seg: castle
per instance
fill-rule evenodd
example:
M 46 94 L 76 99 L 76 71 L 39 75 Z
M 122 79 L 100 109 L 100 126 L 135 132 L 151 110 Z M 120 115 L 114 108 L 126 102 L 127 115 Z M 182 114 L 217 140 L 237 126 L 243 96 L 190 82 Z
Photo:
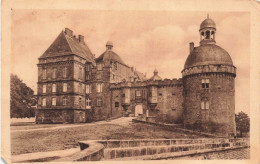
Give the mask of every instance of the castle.
M 36 123 L 78 123 L 95 121 L 120 116 L 135 115 L 156 116 L 159 114 L 164 114 L 170 117 L 173 123 L 182 123 L 187 127 L 201 125 L 199 126 L 212 132 L 217 131 L 227 136 L 231 136 L 235 134 L 235 85 L 236 69 L 229 54 L 222 48 L 216 45 L 215 37 L 216 33 L 216 23 L 208 17 L 201 23 L 199 31 L 200 37 L 200 45 L 194 48 L 194 43 L 190 43 L 190 52 L 184 66 L 181 79 L 162 79 L 159 75 L 157 70 L 154 71 L 154 75 L 149 78 L 132 67 L 129 67 L 113 50 L 113 42 L 107 41 L 105 52 L 96 59 L 84 41 L 84 36 L 80 35 L 77 37 L 73 35 L 73 31 L 67 28 L 59 34 L 55 41 L 50 46 L 39 59 L 38 68 L 38 105 L 36 115 Z

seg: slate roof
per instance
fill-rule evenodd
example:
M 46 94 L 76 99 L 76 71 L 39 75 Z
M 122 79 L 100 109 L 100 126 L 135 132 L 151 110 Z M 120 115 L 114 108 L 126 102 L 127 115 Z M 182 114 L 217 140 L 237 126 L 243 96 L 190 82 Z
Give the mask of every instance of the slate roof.
M 155 69 L 154 71 L 154 75 L 150 78 L 147 80 L 150 81 L 162 80 L 162 79 L 158 74 L 158 70 Z
M 206 44 L 202 45 L 198 46 L 200 47 L 195 47 L 191 53 L 189 55 L 185 63 L 184 69 L 185 68 L 187 68 L 200 65 L 208 65 L 212 64 L 216 65 L 220 64 L 229 65 L 233 65 L 232 59 L 231 58 L 227 51 L 220 47 L 214 44 Z
M 96 60 L 97 62 L 102 61 L 106 64 L 106 62 L 109 66 L 110 62 L 116 62 L 120 63 L 124 65 L 126 65 L 121 58 L 121 57 L 111 50 L 107 50 L 99 56 Z
M 208 17 L 208 18 L 203 21 L 200 25 L 200 30 L 206 28 L 215 28 L 216 30 L 216 24 L 213 20 Z
M 79 41 L 76 37 L 72 36 L 70 36 L 63 31 L 59 34 L 59 35 L 46 51 L 38 59 L 50 57 L 54 57 L 68 55 L 74 54 L 79 56 L 87 60 L 87 62 L 95 63 L 94 56 L 84 41 L 83 42 L 79 42 Z

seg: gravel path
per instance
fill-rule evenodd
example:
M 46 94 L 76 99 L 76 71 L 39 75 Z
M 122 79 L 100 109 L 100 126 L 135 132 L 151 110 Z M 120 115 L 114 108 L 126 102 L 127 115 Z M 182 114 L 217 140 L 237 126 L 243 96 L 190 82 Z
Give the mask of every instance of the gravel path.
M 26 129 L 18 130 L 20 129 L 15 130 L 11 130 L 11 133 L 24 132 L 40 131 L 49 130 L 61 129 L 65 128 L 80 127 L 90 126 L 95 125 L 110 124 L 114 124 L 123 126 L 127 126 L 132 123 L 131 122 L 133 118 L 134 117 L 122 117 L 117 119 L 106 121 L 100 121 L 91 123 L 77 124 L 62 124 L 52 127 L 35 128 L 31 129 Z M 36 124 L 28 126 L 28 128 L 35 126 L 36 126 L 39 124 Z

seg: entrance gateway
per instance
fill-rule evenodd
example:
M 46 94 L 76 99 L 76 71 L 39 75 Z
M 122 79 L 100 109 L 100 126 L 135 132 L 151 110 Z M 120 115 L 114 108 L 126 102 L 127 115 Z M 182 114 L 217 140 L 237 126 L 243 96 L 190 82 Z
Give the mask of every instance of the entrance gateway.
M 143 114 L 143 106 L 141 105 L 136 105 L 135 108 L 135 116 L 136 118 L 139 114 Z

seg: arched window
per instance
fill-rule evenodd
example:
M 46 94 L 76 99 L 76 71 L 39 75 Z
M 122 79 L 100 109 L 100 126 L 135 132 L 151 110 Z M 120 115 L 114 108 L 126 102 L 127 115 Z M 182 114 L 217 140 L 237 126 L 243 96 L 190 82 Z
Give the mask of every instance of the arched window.
M 206 39 L 210 39 L 210 31 L 206 31 Z
M 201 35 L 204 36 L 204 32 L 201 32 Z
M 115 107 L 119 107 L 119 102 L 115 102 Z

